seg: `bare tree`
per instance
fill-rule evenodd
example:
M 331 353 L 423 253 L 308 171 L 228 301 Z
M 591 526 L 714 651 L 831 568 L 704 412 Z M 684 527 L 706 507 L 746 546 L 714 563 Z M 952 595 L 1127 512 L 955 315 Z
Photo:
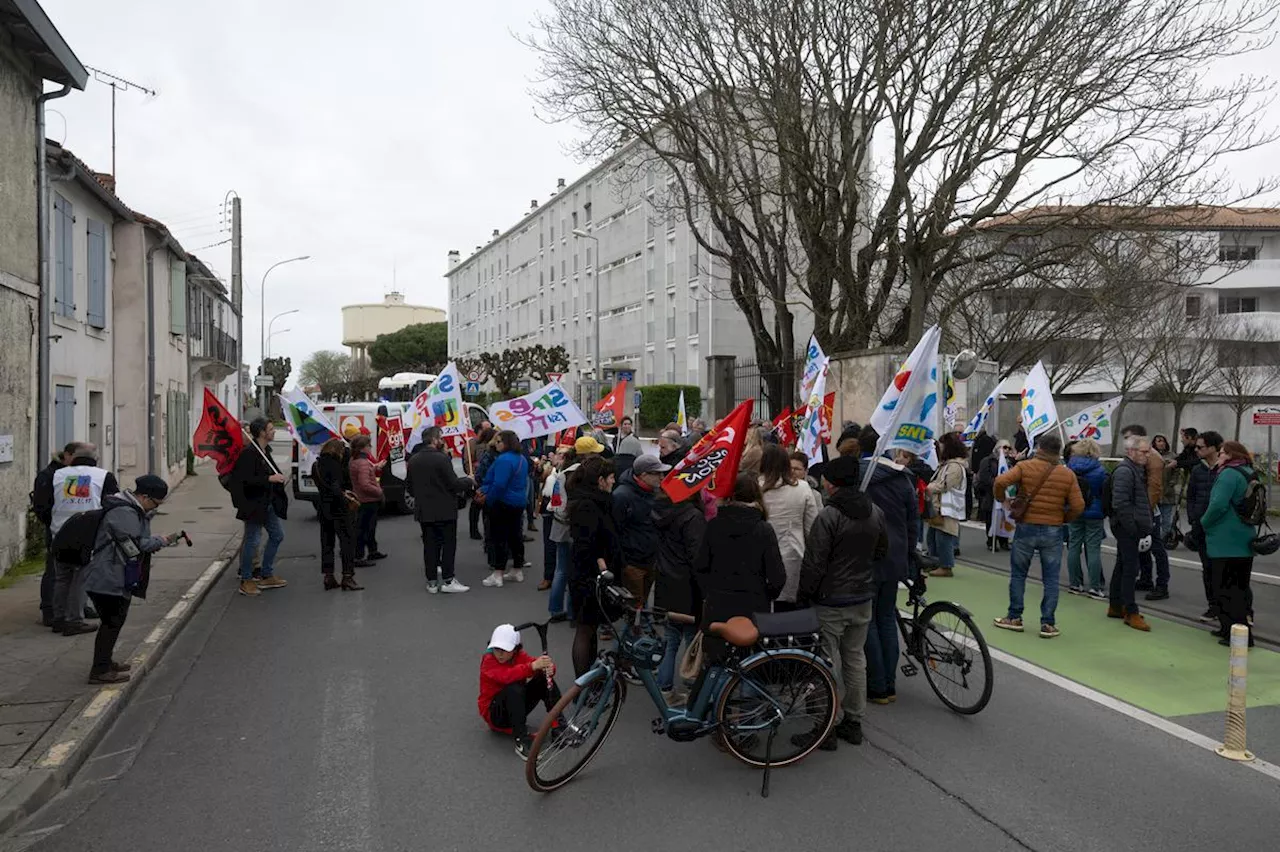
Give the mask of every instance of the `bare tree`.
M 751 326 L 761 370 L 787 374 L 794 358 L 793 306 L 812 309 L 817 337 L 828 352 L 917 339 L 941 283 L 953 272 L 1006 254 L 997 240 L 975 252 L 969 236 L 1016 211 L 1068 197 L 1077 213 L 1102 205 L 1150 206 L 1239 201 L 1268 187 L 1232 187 L 1214 167 L 1224 157 L 1268 141 L 1259 123 L 1271 89 L 1266 79 L 1247 77 L 1210 84 L 1210 66 L 1268 45 L 1277 17 L 1275 0 L 1099 0 L 1083 3 L 1030 0 L 954 0 L 945 4 L 884 0 L 553 0 L 526 43 L 540 55 L 544 80 L 537 93 L 549 115 L 584 126 L 579 154 L 592 160 L 626 147 L 633 159 L 656 159 L 674 176 L 673 201 L 692 225 L 702 248 L 725 265 L 728 290 Z M 1006 282 L 1055 260 L 1052 253 L 1027 255 L 1002 273 Z
M 1220 379 L 1227 403 L 1235 415 L 1234 439 L 1239 440 L 1243 416 L 1251 408 L 1263 401 L 1263 395 L 1273 388 L 1277 346 L 1268 340 L 1269 336 L 1261 328 L 1237 320 L 1248 320 L 1245 315 L 1224 318 L 1232 339 L 1218 343 L 1217 362 L 1220 369 Z
M 1156 383 L 1152 388 L 1152 398 L 1170 403 L 1174 411 L 1172 435 L 1179 433 L 1185 408 L 1210 387 L 1219 370 L 1211 352 L 1206 351 L 1222 333 L 1222 319 L 1216 314 L 1193 315 L 1187 312 L 1180 296 L 1172 299 L 1150 317 L 1154 352 L 1153 365 Z

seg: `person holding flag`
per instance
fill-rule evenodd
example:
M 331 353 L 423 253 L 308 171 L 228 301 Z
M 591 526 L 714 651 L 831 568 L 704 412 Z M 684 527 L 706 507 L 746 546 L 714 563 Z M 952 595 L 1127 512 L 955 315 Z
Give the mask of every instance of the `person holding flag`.
M 253 449 L 241 451 L 230 473 L 229 485 L 238 519 L 244 522 L 244 535 L 241 549 L 239 595 L 258 596 L 261 590 L 283 588 L 288 582 L 274 575 L 274 564 L 277 552 L 284 539 L 284 530 L 281 521 L 287 518 L 288 498 L 284 485 L 288 480 L 271 457 L 271 443 L 275 435 L 275 427 L 265 418 L 260 417 L 250 422 L 249 429 Z M 265 531 L 267 538 L 261 565 L 260 578 L 255 583 L 253 563 L 259 539 Z

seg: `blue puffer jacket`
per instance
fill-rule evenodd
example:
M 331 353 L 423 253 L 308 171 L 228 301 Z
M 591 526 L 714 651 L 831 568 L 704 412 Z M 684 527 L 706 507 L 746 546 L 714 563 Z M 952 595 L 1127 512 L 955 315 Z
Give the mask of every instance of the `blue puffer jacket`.
M 1102 503 L 1102 497 L 1107 476 L 1106 472 L 1099 460 L 1090 457 L 1080 456 L 1072 456 L 1068 462 L 1069 469 L 1088 484 L 1091 492 L 1091 499 L 1079 519 L 1084 520 L 1100 520 L 1104 517 Z
M 497 502 L 514 507 L 524 507 L 528 502 L 528 462 L 522 452 L 505 451 L 499 454 L 489 467 L 484 477 L 482 489 L 487 503 Z

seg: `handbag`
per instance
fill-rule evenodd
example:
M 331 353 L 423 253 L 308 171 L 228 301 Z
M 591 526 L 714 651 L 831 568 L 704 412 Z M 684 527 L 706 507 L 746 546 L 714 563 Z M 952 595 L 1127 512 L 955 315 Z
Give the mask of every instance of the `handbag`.
M 688 645 L 679 663 L 679 675 L 685 680 L 694 680 L 701 674 L 704 662 L 703 645 L 703 631 L 698 631 L 695 637 Z
M 1021 491 L 1010 500 L 1008 506 L 1008 515 L 1016 522 L 1020 524 L 1028 511 L 1031 503 L 1038 492 L 1056 472 L 1057 467 L 1053 467 L 1043 480 L 1037 485 L 1035 489 L 1024 495 Z

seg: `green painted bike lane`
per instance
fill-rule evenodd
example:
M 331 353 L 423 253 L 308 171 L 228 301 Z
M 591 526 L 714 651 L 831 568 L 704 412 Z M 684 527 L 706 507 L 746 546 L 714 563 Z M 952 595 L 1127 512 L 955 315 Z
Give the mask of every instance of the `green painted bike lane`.
M 952 578 L 928 578 L 927 600 L 952 600 L 969 610 L 990 646 L 1155 714 L 1168 718 L 1225 710 L 1229 652 L 1204 630 L 1144 614 L 1152 629 L 1148 634 L 1131 629 L 1118 619 L 1106 618 L 1107 603 L 1069 594 L 1063 586 L 1055 618 L 1062 635 L 1053 639 L 1041 639 L 1038 634 L 1041 584 L 1028 582 L 1024 618 L 1028 630 L 1020 634 L 995 627 L 992 620 L 1008 613 L 1008 576 L 960 563 Z M 1280 706 L 1280 653 L 1259 647 L 1250 649 L 1248 661 L 1248 707 Z

